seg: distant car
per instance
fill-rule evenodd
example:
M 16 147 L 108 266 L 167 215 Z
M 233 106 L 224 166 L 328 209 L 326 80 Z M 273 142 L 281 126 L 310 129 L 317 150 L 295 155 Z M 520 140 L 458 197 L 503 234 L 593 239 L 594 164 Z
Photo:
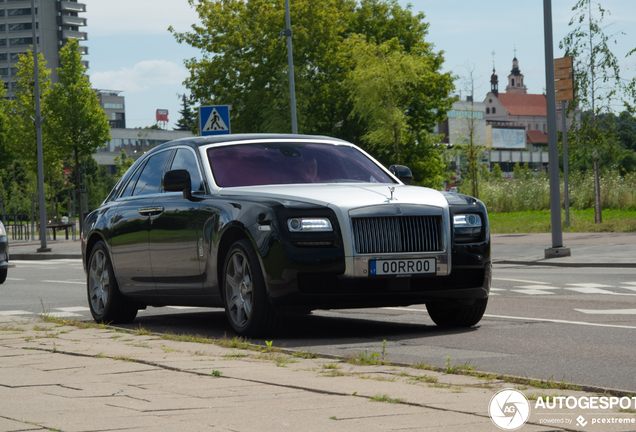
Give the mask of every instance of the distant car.
M 433 322 L 443 326 L 473 326 L 480 321 L 486 308 L 491 282 L 490 237 L 486 207 L 478 200 L 464 195 L 443 193 L 427 188 L 405 185 L 411 181 L 411 170 L 399 164 L 386 169 L 358 147 L 342 140 L 316 136 L 263 134 L 184 139 L 160 145 L 139 158 L 125 174 L 100 207 L 86 217 L 82 238 L 82 249 L 87 281 L 88 304 L 96 322 L 131 322 L 142 307 L 170 305 L 224 307 L 231 326 L 238 335 L 255 337 L 269 333 L 280 323 L 282 315 L 305 313 L 318 309 L 402 306 L 425 303 Z
M 4 224 L 0 221 L 0 284 L 4 283 L 7 277 L 9 264 L 9 249 L 8 238 L 6 230 Z

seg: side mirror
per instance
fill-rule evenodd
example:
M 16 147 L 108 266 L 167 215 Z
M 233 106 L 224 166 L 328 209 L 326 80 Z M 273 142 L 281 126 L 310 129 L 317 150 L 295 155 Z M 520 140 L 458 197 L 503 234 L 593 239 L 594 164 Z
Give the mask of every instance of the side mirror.
M 162 183 L 163 189 L 167 192 L 183 192 L 184 199 L 190 199 L 192 195 L 192 190 L 190 173 L 186 170 L 180 169 L 165 172 L 162 179 Z
M 411 170 L 407 167 L 402 165 L 391 165 L 388 170 L 401 181 L 405 184 L 408 185 L 412 184 L 412 174 Z

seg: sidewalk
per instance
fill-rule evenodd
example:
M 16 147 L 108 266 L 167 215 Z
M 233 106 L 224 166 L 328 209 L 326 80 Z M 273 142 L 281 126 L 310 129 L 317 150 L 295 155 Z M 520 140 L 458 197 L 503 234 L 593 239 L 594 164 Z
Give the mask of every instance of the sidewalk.
M 497 234 L 491 235 L 492 243 L 492 256 L 494 264 L 544 265 L 570 267 L 613 267 L 636 268 L 636 232 L 618 233 L 610 232 L 606 233 L 563 233 L 563 246 L 570 248 L 572 256 L 559 258 L 545 259 L 544 250 L 552 246 L 551 233 L 531 234 Z
M 573 267 L 631 267 L 636 268 L 636 233 L 563 233 L 563 245 L 570 248 L 572 256 L 568 257 L 549 259 L 544 259 L 544 250 L 553 246 L 550 232 L 540 234 L 492 234 L 492 257 L 495 264 L 543 265 Z M 71 259 L 81 259 L 80 241 L 67 240 L 48 241 L 47 246 L 51 248 L 52 252 L 42 253 L 36 252 L 40 245 L 39 241 L 10 241 L 10 260 Z
M 491 398 L 499 389 L 517 387 L 528 397 L 532 408 L 537 395 L 595 396 L 599 393 L 568 390 L 540 389 L 504 381 L 493 376 L 481 378 L 402 366 L 382 365 L 356 365 L 337 359 L 311 357 L 310 352 L 295 356 L 275 349 L 268 351 L 265 347 L 245 349 L 227 347 L 232 340 L 185 342 L 170 340 L 142 331 L 130 333 L 95 325 L 83 328 L 35 319 L 0 316 L 0 431 L 58 430 L 63 432 L 108 430 L 223 431 L 361 431 L 421 430 L 454 432 L 498 430 L 491 421 L 488 410 Z M 576 426 L 581 410 L 559 416 L 572 421 L 562 429 L 541 424 L 555 415 L 540 409 L 532 409 L 529 420 L 521 431 L 591 430 Z M 629 419 L 635 415 L 614 410 L 595 410 L 594 415 Z M 624 425 L 603 425 L 602 431 L 628 430 Z

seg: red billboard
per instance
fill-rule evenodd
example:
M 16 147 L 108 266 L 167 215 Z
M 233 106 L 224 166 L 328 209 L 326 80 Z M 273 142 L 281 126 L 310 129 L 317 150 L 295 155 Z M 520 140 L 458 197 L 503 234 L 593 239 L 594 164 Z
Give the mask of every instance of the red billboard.
M 170 121 L 168 119 L 168 110 L 166 109 L 157 109 L 156 112 L 156 122 L 160 122 L 161 121 L 166 122 Z

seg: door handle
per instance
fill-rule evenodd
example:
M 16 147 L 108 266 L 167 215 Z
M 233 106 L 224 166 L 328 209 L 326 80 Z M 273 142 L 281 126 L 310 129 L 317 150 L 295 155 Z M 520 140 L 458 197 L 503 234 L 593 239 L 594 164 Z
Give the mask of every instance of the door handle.
M 153 216 L 161 214 L 164 211 L 164 207 L 160 206 L 156 207 L 150 207 L 138 208 L 137 210 L 140 215 L 147 216 Z

